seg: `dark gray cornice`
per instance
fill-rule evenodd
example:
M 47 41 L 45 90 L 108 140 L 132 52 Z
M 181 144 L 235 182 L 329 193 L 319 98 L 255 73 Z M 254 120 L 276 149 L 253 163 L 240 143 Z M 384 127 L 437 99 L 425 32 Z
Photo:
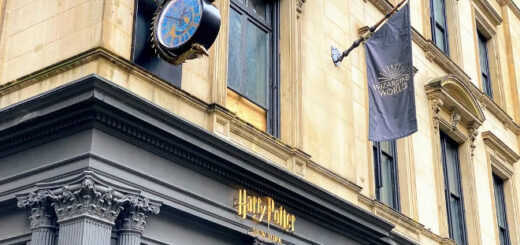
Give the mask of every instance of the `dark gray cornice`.
M 228 184 L 249 189 L 264 195 L 270 196 L 282 203 L 299 215 L 361 242 L 369 244 L 389 244 L 395 237 L 392 232 L 393 225 L 370 213 L 283 169 L 239 148 L 201 128 L 167 111 L 96 75 L 92 75 L 81 79 L 0 110 L 0 157 L 57 138 L 88 128 L 97 128 L 176 162 L 184 166 Z

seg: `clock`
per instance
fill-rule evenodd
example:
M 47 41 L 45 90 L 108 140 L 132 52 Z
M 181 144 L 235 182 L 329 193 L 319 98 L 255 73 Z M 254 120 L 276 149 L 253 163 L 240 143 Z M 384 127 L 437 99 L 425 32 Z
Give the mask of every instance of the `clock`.
M 163 2 L 159 7 L 155 15 L 152 28 L 153 29 L 152 38 L 152 42 L 155 50 L 160 57 L 171 63 L 179 63 L 179 58 L 181 64 L 184 60 L 196 58 L 203 54 L 207 55 L 207 51 L 214 42 L 218 34 L 220 26 L 220 13 L 216 7 L 206 0 L 169 0 Z

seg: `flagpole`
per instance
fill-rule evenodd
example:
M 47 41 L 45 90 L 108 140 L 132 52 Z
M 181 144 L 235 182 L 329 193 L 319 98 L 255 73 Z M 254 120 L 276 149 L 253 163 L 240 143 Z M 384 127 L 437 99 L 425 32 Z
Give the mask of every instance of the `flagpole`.
M 407 0 L 403 0 L 398 4 L 388 13 L 374 25 L 365 33 L 355 41 L 353 43 L 349 48 L 341 53 L 339 51 L 336 47 L 332 46 L 331 45 L 331 49 L 332 59 L 335 65 L 335 66 L 339 66 L 343 59 L 348 56 L 349 53 L 360 45 L 362 41 L 366 40 L 369 36 L 371 34 L 385 21 L 397 11 Z

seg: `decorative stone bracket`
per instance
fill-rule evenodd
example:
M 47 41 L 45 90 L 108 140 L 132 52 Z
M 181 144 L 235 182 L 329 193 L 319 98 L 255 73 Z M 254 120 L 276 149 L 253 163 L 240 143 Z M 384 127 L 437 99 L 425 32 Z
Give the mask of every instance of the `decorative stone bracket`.
M 297 18 L 300 18 L 302 16 L 303 12 L 303 6 L 306 1 L 307 0 L 297 0 L 296 5 L 297 14 Z
M 478 101 L 471 92 L 469 88 L 461 79 L 454 75 L 447 75 L 432 80 L 425 85 L 426 93 L 431 101 L 432 109 L 432 115 L 434 132 L 439 132 L 442 123 L 445 130 L 456 133 L 458 126 L 461 122 L 468 131 L 467 139 L 470 139 L 471 153 L 472 157 L 474 154 L 476 136 L 478 135 L 478 129 L 485 119 L 480 103 Z M 451 117 L 444 119 L 441 115 L 441 111 L 445 112 Z

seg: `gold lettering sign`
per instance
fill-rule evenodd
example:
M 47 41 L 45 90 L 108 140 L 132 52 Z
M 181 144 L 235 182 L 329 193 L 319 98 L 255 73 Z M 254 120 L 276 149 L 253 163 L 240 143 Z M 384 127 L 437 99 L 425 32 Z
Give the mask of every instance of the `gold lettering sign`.
M 238 215 L 245 219 L 246 219 L 249 214 L 255 221 L 260 222 L 265 221 L 268 225 L 272 224 L 276 225 L 286 231 L 294 232 L 295 222 L 295 216 L 286 211 L 282 206 L 276 206 L 275 202 L 272 198 L 268 197 L 259 197 L 254 195 L 250 195 L 246 190 L 240 188 L 238 198 L 235 198 L 234 202 L 234 206 L 237 210 Z
M 271 241 L 276 244 L 280 244 L 282 243 L 282 239 L 280 237 L 269 233 L 255 228 L 253 228 L 252 232 L 254 236 L 270 240 Z

